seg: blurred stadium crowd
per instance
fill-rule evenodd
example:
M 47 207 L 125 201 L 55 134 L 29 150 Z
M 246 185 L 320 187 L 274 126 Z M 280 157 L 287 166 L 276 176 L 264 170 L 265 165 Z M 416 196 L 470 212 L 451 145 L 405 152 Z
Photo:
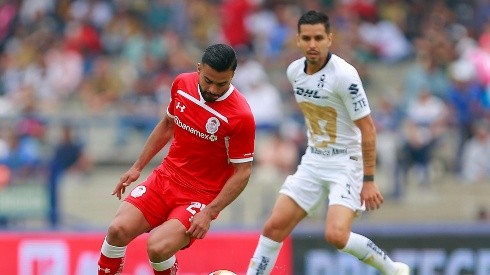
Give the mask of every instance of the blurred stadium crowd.
M 299 55 L 295 43 L 297 17 L 304 11 L 314 9 L 326 10 L 330 16 L 334 34 L 333 52 L 355 65 L 364 81 L 378 129 L 379 169 L 386 174 L 387 197 L 402 199 L 407 178 L 414 174 L 422 187 L 430 187 L 433 170 L 452 175 L 459 181 L 469 183 L 490 182 L 490 0 L 312 0 L 298 1 L 276 0 L 25 0 L 3 0 L 0 5 L 0 187 L 5 188 L 33 181 L 48 186 L 57 182 L 60 175 L 69 169 L 88 172 L 105 158 L 97 154 L 97 144 L 106 139 L 113 155 L 108 159 L 118 163 L 119 153 L 132 143 L 135 131 L 144 139 L 164 113 L 172 80 L 179 73 L 195 70 L 201 51 L 211 43 L 224 42 L 234 45 L 240 60 L 233 84 L 248 98 L 257 122 L 257 141 L 256 170 L 253 181 L 280 184 L 285 176 L 294 171 L 305 147 L 304 125 L 285 75 L 286 66 Z M 98 126 L 113 129 L 112 135 L 101 134 L 95 139 L 87 139 L 84 133 Z M 59 128 L 65 135 L 56 139 Z M 137 157 L 129 155 L 129 161 Z

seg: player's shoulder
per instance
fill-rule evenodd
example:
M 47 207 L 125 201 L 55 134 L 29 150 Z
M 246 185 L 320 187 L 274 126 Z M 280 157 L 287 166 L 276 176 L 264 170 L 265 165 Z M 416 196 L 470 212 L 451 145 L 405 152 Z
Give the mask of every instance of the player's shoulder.
M 244 94 L 239 91 L 235 86 L 233 89 L 233 90 L 232 94 L 235 102 L 239 105 L 243 107 L 245 107 L 245 109 L 250 110 L 250 106 L 248 101 Z
M 234 115 L 241 116 L 253 116 L 250 106 L 250 104 L 244 94 L 239 91 L 236 87 L 232 85 L 233 87 L 232 93 L 225 99 L 226 105 L 230 107 L 230 110 L 233 110 L 234 114 Z
M 233 89 L 231 95 L 234 96 L 230 98 L 234 98 L 235 101 L 240 102 L 247 102 L 247 100 L 243 93 L 235 86 L 233 84 L 231 85 Z
M 297 59 L 293 61 L 288 65 L 287 69 L 288 73 L 290 71 L 303 71 L 305 67 L 306 58 L 304 57 Z
M 334 66 L 336 73 L 340 74 L 345 73 L 349 74 L 353 73 L 357 73 L 357 71 L 353 65 L 338 55 L 332 54 L 329 63 L 330 66 Z
M 193 87 L 197 87 L 198 80 L 198 76 L 197 72 L 187 72 L 177 75 L 174 79 L 172 85 L 172 93 L 174 93 L 180 90 L 186 91 L 188 93 L 193 90 Z
M 304 72 L 306 59 L 307 58 L 303 57 L 293 61 L 288 65 L 287 70 L 287 76 L 291 79 L 303 72 Z

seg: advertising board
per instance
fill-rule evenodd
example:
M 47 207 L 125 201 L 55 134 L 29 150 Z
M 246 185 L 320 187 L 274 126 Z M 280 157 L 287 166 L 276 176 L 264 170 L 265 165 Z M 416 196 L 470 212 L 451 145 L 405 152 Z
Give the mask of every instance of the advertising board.
M 97 269 L 97 263 L 104 234 L 98 233 L 53 233 L 0 233 L 0 258 L 1 274 L 20 275 L 93 275 Z M 225 269 L 233 271 L 239 274 L 245 274 L 249 260 L 254 250 L 259 234 L 255 233 L 211 233 L 203 240 L 196 241 L 191 249 L 182 250 L 177 255 L 179 262 L 179 275 L 206 275 L 215 270 Z M 126 255 L 124 273 L 126 275 L 153 275 L 146 253 L 146 242 L 147 234 L 134 240 L 128 247 Z M 279 275 L 292 274 L 292 263 L 291 242 L 289 239 L 285 244 L 279 257 L 277 265 L 273 274 Z

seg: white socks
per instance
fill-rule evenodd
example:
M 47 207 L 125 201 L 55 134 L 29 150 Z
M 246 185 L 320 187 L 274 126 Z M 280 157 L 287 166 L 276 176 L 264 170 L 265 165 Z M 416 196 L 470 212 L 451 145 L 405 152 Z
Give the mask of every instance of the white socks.
M 282 246 L 282 244 L 272 240 L 262 235 L 261 235 L 257 246 L 248 268 L 246 275 L 266 275 L 270 274 L 276 262 L 279 253 Z
M 176 261 L 176 257 L 175 255 L 162 262 L 156 263 L 150 261 L 150 265 L 152 266 L 155 271 L 163 271 L 168 269 L 172 267 Z
M 393 261 L 379 248 L 369 239 L 361 235 L 351 232 L 346 246 L 342 249 L 340 251 L 348 253 L 356 257 L 360 260 L 374 267 L 385 274 L 394 274 L 396 268 Z
M 125 255 L 127 246 L 121 247 L 120 247 L 109 245 L 105 237 L 103 244 L 101 248 L 101 253 L 105 256 L 109 258 L 123 258 Z

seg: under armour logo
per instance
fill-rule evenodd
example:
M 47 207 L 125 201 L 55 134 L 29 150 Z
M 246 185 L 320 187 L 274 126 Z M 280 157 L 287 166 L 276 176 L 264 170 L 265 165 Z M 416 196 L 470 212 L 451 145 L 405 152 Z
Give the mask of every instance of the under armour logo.
M 110 268 L 102 268 L 99 266 L 98 265 L 98 270 L 103 272 L 107 274 L 109 274 L 111 272 Z
M 181 110 L 180 111 L 180 112 L 184 112 L 184 110 L 186 107 L 186 106 L 182 104 L 181 106 L 181 102 L 177 102 L 176 108 Z

